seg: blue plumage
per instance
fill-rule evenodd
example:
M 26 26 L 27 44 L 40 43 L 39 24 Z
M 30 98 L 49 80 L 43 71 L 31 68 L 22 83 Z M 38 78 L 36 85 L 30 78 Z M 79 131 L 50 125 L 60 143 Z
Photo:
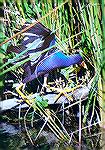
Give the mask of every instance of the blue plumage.
M 58 68 L 70 67 L 68 66 L 76 64 L 80 63 L 81 59 L 82 61 L 82 56 L 81 58 L 80 54 L 76 54 L 69 56 L 68 56 L 64 54 L 60 51 L 59 51 L 57 52 L 56 52 L 50 55 L 44 59 L 40 62 L 39 63 L 36 68 L 35 70 L 37 75 L 40 75 L 41 73 L 48 72 L 51 70 Z
M 69 67 L 71 65 L 77 64 L 81 63 L 82 59 L 81 55 L 80 54 L 76 54 L 68 56 L 64 54 L 64 53 L 60 51 L 57 51 L 53 53 L 45 58 L 39 62 L 35 69 L 34 73 L 27 77 L 22 81 L 25 83 L 31 81 L 39 76 L 40 76 L 49 72 L 53 71 L 54 69 L 61 68 Z

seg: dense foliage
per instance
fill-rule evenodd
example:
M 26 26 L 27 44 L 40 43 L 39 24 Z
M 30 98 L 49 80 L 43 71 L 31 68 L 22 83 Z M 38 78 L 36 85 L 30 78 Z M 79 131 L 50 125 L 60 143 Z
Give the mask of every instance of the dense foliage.
M 74 105 L 76 103 L 73 97 L 70 98 L 68 95 L 68 91 L 72 92 L 72 90 L 79 86 L 88 86 L 88 83 L 92 83 L 88 96 L 85 102 L 82 103 L 81 96 L 77 98 L 78 100 L 78 105 L 75 106 L 79 109 L 79 120 L 75 130 L 79 130 L 79 134 L 77 134 L 70 129 L 69 133 L 70 132 L 75 135 L 77 139 L 79 135 L 79 142 L 85 142 L 89 147 L 94 148 L 94 139 L 84 139 L 86 134 L 87 138 L 89 134 L 96 136 L 92 133 L 98 132 L 94 126 L 92 129 L 96 131 L 91 131 L 89 127 L 93 125 L 100 124 L 101 127 L 104 127 L 104 121 L 105 123 L 104 114 L 105 107 L 104 96 L 105 87 L 104 83 L 105 71 L 104 63 L 105 51 L 104 53 L 105 45 L 105 36 L 104 27 L 105 17 L 104 15 L 105 5 L 103 1 L 101 2 L 96 0 L 94 1 L 79 1 L 71 1 L 56 0 L 52 1 L 48 0 L 14 0 L 7 0 L 3 1 L 1 0 L 0 3 L 1 16 L 0 19 L 0 89 L 1 99 L 5 96 L 6 86 L 6 81 L 8 80 L 8 76 L 12 75 L 14 84 L 22 81 L 22 65 L 32 59 L 32 57 L 28 58 L 22 61 L 18 62 L 19 59 L 24 55 L 25 51 L 23 51 L 18 54 L 14 53 L 11 49 L 11 45 L 16 46 L 20 44 L 23 37 L 23 33 L 28 29 L 22 30 L 22 27 L 25 22 L 29 22 L 30 29 L 35 24 L 35 20 L 41 23 L 48 28 L 55 34 L 56 40 L 56 46 L 61 50 L 67 55 L 80 52 L 80 53 L 83 58 L 86 66 L 82 68 L 79 66 L 74 67 L 74 66 L 60 70 L 63 77 L 63 81 L 55 82 L 55 77 L 52 81 L 56 83 L 49 87 L 54 93 L 57 89 L 58 91 L 58 98 L 61 91 L 59 89 L 63 89 L 63 93 L 68 99 L 73 101 Z M 45 111 L 48 106 L 47 100 L 44 101 L 43 97 L 38 96 L 31 102 L 35 101 L 34 105 L 32 106 L 27 95 L 33 92 L 37 92 L 39 87 L 34 91 L 32 89 L 35 82 L 35 86 L 38 81 L 34 81 L 26 86 L 24 93 L 26 97 L 22 97 L 34 110 L 38 110 L 40 114 L 46 118 L 49 117 L 49 112 Z M 68 134 L 64 128 L 59 120 L 53 112 L 51 117 L 48 121 L 48 126 L 58 138 L 67 141 L 71 140 L 74 145 L 75 141 L 70 133 Z M 41 56 L 42 52 L 39 52 L 34 54 L 35 57 Z M 54 116 L 56 118 L 58 125 L 53 120 Z M 16 92 L 12 85 L 11 91 Z M 7 54 L 7 48 L 11 52 Z M 38 85 L 43 79 L 39 79 Z M 82 128 L 84 128 L 83 136 L 82 133 Z M 90 140 L 92 144 L 87 144 Z M 75 76 L 72 80 L 72 75 Z M 61 83 L 64 86 L 60 86 Z M 68 108 L 72 108 L 69 105 Z M 84 108 L 84 110 L 80 110 Z M 85 128 L 88 130 L 87 132 Z

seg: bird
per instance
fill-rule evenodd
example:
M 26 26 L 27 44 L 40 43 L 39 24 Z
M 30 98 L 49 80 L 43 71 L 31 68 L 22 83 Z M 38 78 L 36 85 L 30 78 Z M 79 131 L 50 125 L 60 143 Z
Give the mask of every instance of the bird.
M 48 76 L 48 72 L 49 73 L 58 68 L 60 69 L 63 68 L 71 66 L 71 65 L 80 64 L 82 61 L 83 60 L 81 55 L 79 54 L 81 53 L 76 54 L 68 55 L 65 54 L 55 46 L 48 51 L 41 54 L 38 58 L 34 58 L 33 60 L 27 62 L 22 66 L 24 71 L 24 75 L 22 79 L 22 83 L 25 84 L 26 84 L 41 76 Z M 39 22 L 29 29 L 24 33 L 24 37 L 18 46 L 12 46 L 7 49 L 7 51 L 8 53 L 12 51 L 18 54 L 25 50 L 34 42 L 34 43 L 30 49 L 25 53 L 23 58 L 21 59 L 25 59 L 31 55 L 37 52 L 41 51 L 41 52 L 47 48 L 49 48 L 55 45 L 56 41 L 55 34 L 49 29 L 42 24 L 42 23 Z M 26 23 L 25 24 L 22 28 L 23 29 L 30 25 L 31 24 Z
M 16 89 L 20 96 L 24 99 L 26 99 L 26 97 L 20 90 L 24 85 L 24 84 L 29 82 L 32 81 L 40 76 L 45 75 L 47 74 L 47 76 L 49 72 L 51 72 L 56 69 L 59 68 L 61 69 L 62 68 L 68 67 L 72 65 L 78 64 L 82 64 L 81 63 L 83 59 L 81 55 L 80 54 L 76 54 L 70 55 L 68 56 L 61 51 L 59 50 L 60 51 L 56 51 L 51 54 L 47 56 L 39 62 L 35 68 L 32 66 L 34 71 L 31 70 L 32 72 L 33 73 L 25 77 L 22 83 L 21 85 L 20 83 L 20 87 L 16 88 Z M 64 90 L 60 90 L 59 96 L 60 95 L 63 93 L 66 97 Z M 44 88 L 45 88 L 49 87 L 47 85 L 47 82 L 44 86 Z M 55 88 L 53 89 L 54 88 L 49 88 L 51 91 L 52 89 L 55 90 Z M 56 101 L 58 98 L 55 100 Z M 27 100 L 29 101 L 28 98 Z M 56 90 L 58 90 L 57 88 Z

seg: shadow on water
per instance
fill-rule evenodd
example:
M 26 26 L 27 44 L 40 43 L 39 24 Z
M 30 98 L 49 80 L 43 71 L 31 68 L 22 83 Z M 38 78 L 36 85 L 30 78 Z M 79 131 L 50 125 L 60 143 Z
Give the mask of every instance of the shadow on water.
M 28 140 L 27 137 L 25 130 L 15 126 L 8 123 L 6 123 L 2 122 L 1 124 L 0 122 L 0 150 L 43 150 L 56 149 L 54 148 L 58 145 L 56 145 L 57 140 L 53 133 L 52 133 L 48 131 L 42 131 L 42 132 L 39 138 L 36 142 L 35 146 L 31 146 L 33 145 L 29 142 L 29 138 Z M 34 130 L 30 131 L 33 132 L 33 131 Z M 35 133 L 35 128 L 34 131 Z
M 0 150 L 12 150 L 16 148 L 18 148 L 18 146 L 19 146 L 21 142 L 20 143 L 21 139 L 21 136 L 19 134 L 18 129 L 17 129 L 13 126 L 7 123 L 0 123 Z

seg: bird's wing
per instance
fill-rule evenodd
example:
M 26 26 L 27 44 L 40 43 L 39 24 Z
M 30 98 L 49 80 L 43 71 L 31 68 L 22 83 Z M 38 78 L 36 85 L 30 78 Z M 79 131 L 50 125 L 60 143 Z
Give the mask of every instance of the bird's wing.
M 29 52 L 32 53 L 39 51 L 41 51 L 49 47 L 50 46 L 54 45 L 55 43 L 55 36 L 50 29 L 46 28 L 45 26 L 38 22 L 39 23 L 37 23 L 32 27 L 25 32 L 23 33 L 24 37 L 22 41 L 21 42 L 22 45 L 26 47 L 27 47 L 34 42 L 34 44 L 32 48 Z M 27 23 L 21 28 L 23 29 L 27 27 L 28 26 L 30 25 Z M 36 40 L 36 44 L 35 43 Z M 37 46 L 35 45 L 37 44 Z
M 24 37 L 21 42 L 20 45 L 16 46 L 12 46 L 12 45 L 7 49 L 7 53 L 11 52 L 20 53 L 25 50 L 28 51 L 23 55 L 26 57 L 32 55 L 37 52 L 39 51 L 43 51 L 44 49 L 49 48 L 49 47 L 54 45 L 55 43 L 55 37 L 54 33 L 52 33 L 50 29 L 46 28 L 45 26 L 40 23 L 36 23 L 36 24 L 25 32 L 23 33 Z M 33 60 L 34 60 L 34 71 L 35 69 L 35 68 L 38 62 L 42 60 L 40 59 L 44 59 L 43 58 L 45 54 L 46 53 L 42 54 L 41 54 L 40 58 L 35 58 L 31 61 L 31 64 L 30 61 L 25 63 L 22 67 L 23 67 L 24 71 L 26 76 L 31 74 L 30 73 L 31 72 L 32 75 L 33 71 L 32 72 L 31 71 L 31 67 L 32 69 L 31 65 L 33 64 Z M 21 28 L 24 29 L 28 26 L 31 25 L 27 23 Z M 20 60 L 21 62 L 21 59 Z M 29 71 L 29 74 L 28 72 Z
M 45 26 L 38 22 L 39 23 L 37 23 L 32 27 L 25 32 L 21 34 L 24 36 L 19 45 L 20 46 L 11 46 L 7 49 L 7 53 L 10 52 L 20 53 L 21 52 L 27 48 L 31 46 L 31 47 L 28 52 L 29 53 L 33 53 L 44 50 L 45 49 L 49 47 L 49 46 L 53 46 L 54 45 L 56 40 L 55 41 L 55 36 L 50 29 L 46 28 Z M 26 27 L 30 25 L 31 24 L 25 23 L 22 28 L 23 29 L 27 28 Z

